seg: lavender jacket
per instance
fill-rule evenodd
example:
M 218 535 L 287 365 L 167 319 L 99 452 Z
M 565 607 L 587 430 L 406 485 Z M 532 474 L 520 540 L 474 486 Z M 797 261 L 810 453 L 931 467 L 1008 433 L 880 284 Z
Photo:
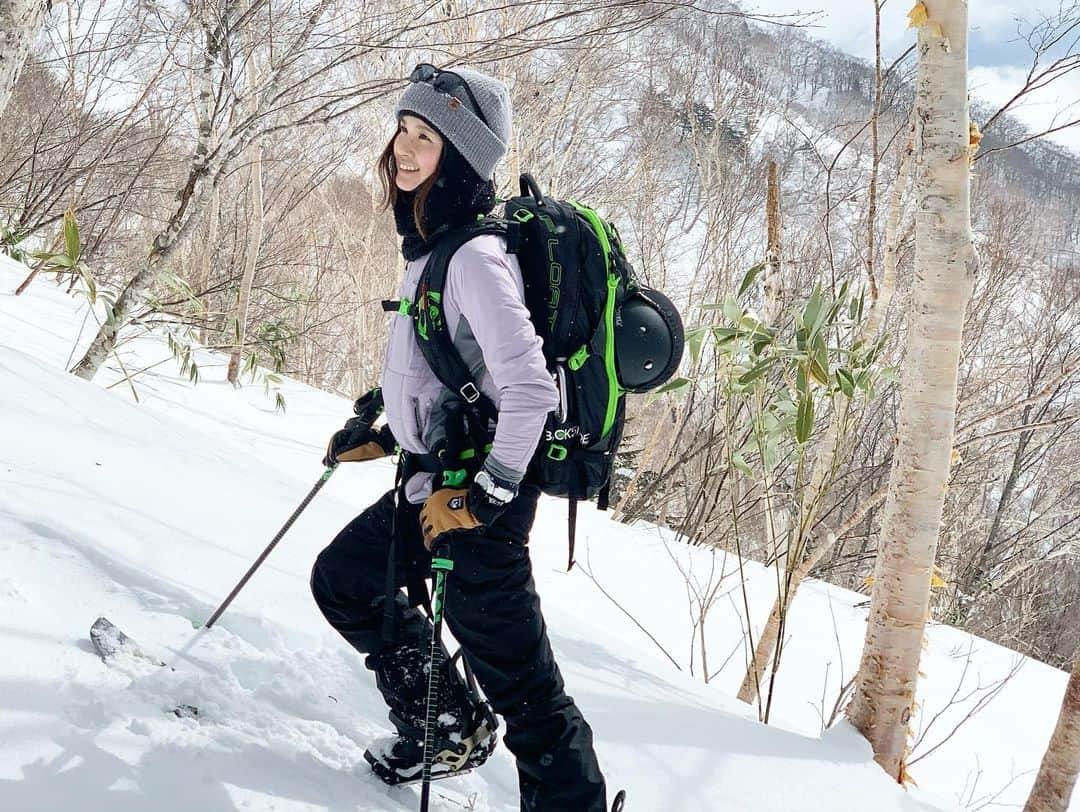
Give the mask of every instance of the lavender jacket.
M 524 289 L 517 257 L 506 252 L 505 238 L 491 234 L 474 237 L 457 250 L 450 262 L 442 301 L 447 327 L 455 345 L 483 393 L 495 403 L 499 416 L 492 450 L 485 464 L 496 475 L 513 482 L 520 482 L 539 441 L 548 413 L 558 405 L 558 394 L 543 357 L 541 339 L 537 336 L 524 301 Z M 391 429 L 401 448 L 414 453 L 427 453 L 444 436 L 441 403 L 451 395 L 432 372 L 418 347 L 411 318 L 394 314 L 392 318 L 382 376 L 385 411 Z M 398 293 L 401 298 L 413 300 L 420 275 L 429 255 L 408 262 Z M 431 474 L 415 474 L 406 485 L 406 496 L 411 503 L 421 503 L 431 492 Z

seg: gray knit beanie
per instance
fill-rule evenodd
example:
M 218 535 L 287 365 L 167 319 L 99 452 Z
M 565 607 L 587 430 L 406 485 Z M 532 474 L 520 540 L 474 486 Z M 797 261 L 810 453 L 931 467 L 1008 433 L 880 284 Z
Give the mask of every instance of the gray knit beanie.
M 427 121 L 452 143 L 483 180 L 491 179 L 496 166 L 506 153 L 510 142 L 512 111 L 509 93 L 504 83 L 495 78 L 468 68 L 447 69 L 464 79 L 490 127 L 470 110 L 471 101 L 467 98 L 459 100 L 438 91 L 429 82 L 411 82 L 395 106 L 395 115 L 415 114 Z

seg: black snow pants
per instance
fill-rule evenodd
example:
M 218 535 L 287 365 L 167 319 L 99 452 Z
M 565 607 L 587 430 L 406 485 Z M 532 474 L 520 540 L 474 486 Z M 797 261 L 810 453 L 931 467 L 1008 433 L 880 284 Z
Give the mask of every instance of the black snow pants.
M 504 514 L 486 530 L 451 534 L 448 553 L 455 565 L 446 582 L 445 620 L 494 710 L 505 718 L 505 744 L 517 759 L 522 812 L 606 812 L 606 788 L 593 747 L 592 731 L 574 702 L 564 691 L 564 683 L 552 653 L 532 575 L 527 543 L 540 493 L 535 486 L 525 486 Z M 389 645 L 382 636 L 388 554 L 392 529 L 396 527 L 398 560 L 394 613 L 399 641 L 429 641 L 429 620 L 409 604 L 401 590 L 410 566 L 430 567 L 430 555 L 424 551 L 419 532 L 419 508 L 400 498 L 396 523 L 392 491 L 348 524 L 316 559 L 310 582 L 315 600 L 330 623 L 361 653 L 377 653 Z M 392 686 L 378 686 L 392 707 Z

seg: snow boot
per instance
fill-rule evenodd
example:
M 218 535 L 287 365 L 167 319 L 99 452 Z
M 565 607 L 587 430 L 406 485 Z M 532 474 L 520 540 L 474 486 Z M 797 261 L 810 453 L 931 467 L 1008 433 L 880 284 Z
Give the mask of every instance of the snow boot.
M 497 741 L 493 717 L 466 726 L 468 732 L 453 731 L 454 725 L 444 724 L 445 715 L 440 718 L 439 728 L 435 737 L 435 754 L 431 772 L 432 781 L 467 773 L 483 764 L 495 748 Z M 364 755 L 373 772 L 387 784 L 397 785 L 421 780 L 423 771 L 423 729 L 408 732 L 374 741 Z
M 415 646 L 404 644 L 367 656 L 365 665 L 375 672 L 377 685 L 390 708 L 389 717 L 398 733 L 373 743 L 364 756 L 378 777 L 388 784 L 399 784 L 421 779 L 422 774 L 424 729 L 426 713 L 428 657 Z M 435 748 L 432 777 L 441 778 L 470 771 L 484 762 L 495 747 L 497 722 L 489 706 L 471 693 L 449 657 L 443 656 L 437 701 L 437 729 L 434 736 Z

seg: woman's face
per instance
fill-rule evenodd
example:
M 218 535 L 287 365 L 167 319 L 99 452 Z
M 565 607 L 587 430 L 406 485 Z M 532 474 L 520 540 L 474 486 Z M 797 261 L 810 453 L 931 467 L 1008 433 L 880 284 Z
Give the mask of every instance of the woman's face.
M 398 131 L 394 140 L 394 157 L 397 170 L 395 180 L 397 188 L 403 191 L 411 191 L 417 188 L 435 172 L 442 149 L 443 140 L 440 135 L 418 118 L 410 115 L 403 115 L 399 121 Z

